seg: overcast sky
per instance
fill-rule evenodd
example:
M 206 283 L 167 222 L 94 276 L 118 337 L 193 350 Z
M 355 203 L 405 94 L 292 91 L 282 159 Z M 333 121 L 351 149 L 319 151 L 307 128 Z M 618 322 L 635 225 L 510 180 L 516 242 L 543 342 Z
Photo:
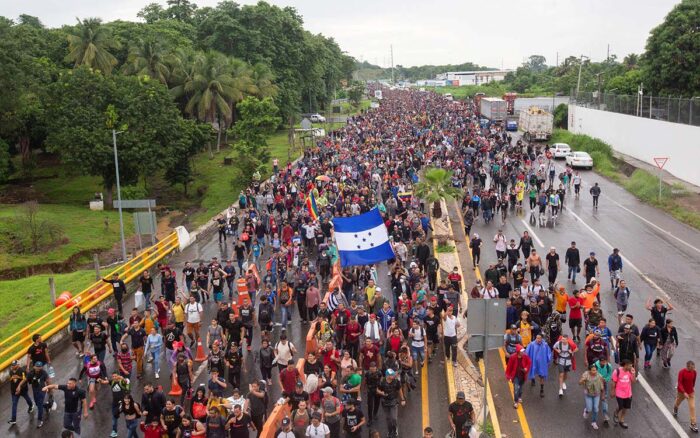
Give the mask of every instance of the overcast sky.
M 463 1 L 399 0 L 268 0 L 273 4 L 295 7 L 303 17 L 307 30 L 334 37 L 343 49 L 358 59 L 384 66 L 389 66 L 390 45 L 393 45 L 394 63 L 406 66 L 429 64 L 455 64 L 468 61 L 493 67 L 515 68 L 530 54 L 543 54 L 551 66 L 555 64 L 558 52 L 560 61 L 570 55 L 586 55 L 595 60 L 605 59 L 608 43 L 612 54 L 616 54 L 620 59 L 629 53 L 642 53 L 650 30 L 658 24 L 679 0 L 473 0 Z M 52 27 L 75 23 L 75 17 L 97 16 L 106 21 L 118 19 L 135 21 L 137 12 L 151 1 L 144 0 L 0 0 L 0 15 L 14 19 L 21 13 L 38 16 L 45 25 Z M 198 6 L 215 6 L 219 0 L 197 0 Z M 237 3 L 248 4 L 256 2 L 243 0 Z

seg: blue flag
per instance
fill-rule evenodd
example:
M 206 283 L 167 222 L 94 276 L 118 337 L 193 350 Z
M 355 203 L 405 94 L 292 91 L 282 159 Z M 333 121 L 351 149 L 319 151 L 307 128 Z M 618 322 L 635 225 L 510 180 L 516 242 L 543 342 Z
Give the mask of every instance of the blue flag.
M 335 218 L 333 222 L 336 245 L 340 256 L 341 266 L 367 265 L 395 258 L 393 250 L 389 242 L 388 234 L 378 209 L 375 208 L 364 214 L 346 218 Z

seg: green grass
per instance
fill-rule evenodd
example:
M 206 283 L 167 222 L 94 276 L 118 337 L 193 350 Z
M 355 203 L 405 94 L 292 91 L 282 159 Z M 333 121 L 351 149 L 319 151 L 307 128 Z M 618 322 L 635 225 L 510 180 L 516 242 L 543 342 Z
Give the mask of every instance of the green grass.
M 0 339 L 7 337 L 52 309 L 48 281 L 49 275 L 42 274 L 29 277 L 24 279 L 0 281 Z M 94 282 L 94 271 L 84 270 L 65 274 L 54 274 L 57 298 L 62 291 L 69 291 L 74 295 L 81 291 Z
M 449 245 L 445 244 L 447 245 L 438 245 L 437 248 L 436 247 L 438 253 L 450 253 L 454 251 L 455 250 L 455 246 Z
M 657 176 L 643 169 L 636 169 L 628 178 L 620 169 L 619 162 L 613 155 L 613 150 L 611 146 L 599 139 L 585 135 L 575 134 L 563 129 L 555 129 L 551 141 L 552 143 L 561 142 L 569 144 L 573 150 L 589 152 L 594 162 L 594 170 L 621 185 L 629 192 L 642 201 L 665 211 L 680 221 L 700 230 L 700 212 L 689 209 L 681 203 L 681 199 L 689 194 L 681 187 L 671 186 L 667 184 L 662 184 L 661 198 L 659 198 L 659 181 Z
M 231 182 L 235 176 L 234 166 L 223 166 L 223 158 L 230 153 L 230 148 L 222 148 L 222 152 L 215 155 L 214 159 L 210 159 L 207 152 L 198 153 L 194 158 L 194 167 L 196 172 L 195 181 L 193 185 L 194 190 L 203 194 L 197 211 L 188 219 L 196 227 L 205 223 L 228 206 L 237 201 L 239 192 L 245 184 L 238 184 L 234 187 Z M 300 150 L 289 151 L 288 138 L 286 129 L 272 135 L 268 140 L 271 155 L 271 159 L 262 178 L 267 178 L 272 172 L 272 159 L 277 158 L 280 163 L 280 167 L 286 165 L 288 159 L 295 160 L 300 154 Z
M 455 99 L 465 99 L 473 96 L 477 93 L 484 93 L 488 97 L 502 97 L 504 93 L 514 91 L 499 81 L 483 85 L 448 86 L 442 87 L 422 87 L 428 90 L 434 91 L 440 94 L 444 94 L 448 93 L 452 94 Z M 518 93 L 518 97 L 536 97 L 544 95 L 551 95 L 553 91 L 548 91 L 541 89 L 533 89 L 523 93 Z
M 3 270 L 8 269 L 24 270 L 36 265 L 52 263 L 61 263 L 79 253 L 88 253 L 111 249 L 119 239 L 119 228 L 118 213 L 113 211 L 90 211 L 86 203 L 82 206 L 47 204 L 41 204 L 39 208 L 39 218 L 48 220 L 61 226 L 68 242 L 38 254 L 25 255 L 8 253 L 3 242 L 4 233 L 13 225 L 9 224 L 23 211 L 21 205 L 13 204 L 0 204 L 0 266 Z M 133 228 L 131 214 L 127 213 L 124 217 L 125 223 L 125 231 L 130 234 Z M 109 227 L 105 228 L 104 219 L 109 218 Z M 87 259 L 91 259 L 91 255 L 87 255 Z

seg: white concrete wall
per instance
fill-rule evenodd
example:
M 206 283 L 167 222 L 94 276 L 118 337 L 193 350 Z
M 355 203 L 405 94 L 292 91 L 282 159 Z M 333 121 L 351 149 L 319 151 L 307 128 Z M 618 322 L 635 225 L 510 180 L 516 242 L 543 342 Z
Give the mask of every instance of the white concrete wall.
M 653 157 L 669 157 L 664 169 L 676 177 L 696 185 L 700 185 L 700 127 L 633 116 L 587 108 L 569 104 L 569 130 L 578 134 L 584 134 L 601 139 L 612 146 L 615 150 L 645 162 L 655 165 Z

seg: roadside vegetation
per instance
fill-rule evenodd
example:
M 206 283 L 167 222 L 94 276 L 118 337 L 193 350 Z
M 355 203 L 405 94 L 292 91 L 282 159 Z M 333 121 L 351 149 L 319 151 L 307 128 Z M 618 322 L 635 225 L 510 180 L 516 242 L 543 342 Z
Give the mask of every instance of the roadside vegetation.
M 552 135 L 551 143 L 560 142 L 569 144 L 573 150 L 588 152 L 593 159 L 595 171 L 619 184 L 640 200 L 656 207 L 670 214 L 675 218 L 695 228 L 700 229 L 700 212 L 687 201 L 691 195 L 680 186 L 663 183 L 661 195 L 659 199 L 659 182 L 657 176 L 643 169 L 635 169 L 629 176 L 625 173 L 621 162 L 614 156 L 612 147 L 601 140 L 586 135 L 574 134 L 564 129 L 556 129 Z

